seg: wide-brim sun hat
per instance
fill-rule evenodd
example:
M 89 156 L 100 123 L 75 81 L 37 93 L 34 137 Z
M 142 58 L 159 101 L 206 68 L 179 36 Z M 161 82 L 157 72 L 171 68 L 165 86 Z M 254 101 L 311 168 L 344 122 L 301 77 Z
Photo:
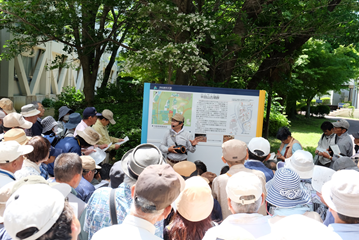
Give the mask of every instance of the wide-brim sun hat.
M 94 145 L 96 145 L 101 138 L 101 135 L 95 130 L 91 127 L 86 127 L 83 131 L 79 131 L 77 132 L 80 137 L 84 139 L 87 143 L 93 146 Z
M 137 180 L 138 177 L 145 168 L 151 165 L 156 165 L 165 164 L 165 162 L 162 153 L 157 146 L 151 144 L 145 143 L 147 144 L 142 144 L 137 146 L 136 148 L 132 149 L 125 153 L 121 160 L 122 169 L 126 175 L 132 179 Z
M 336 212 L 346 216 L 355 218 L 359 218 L 359 204 L 358 206 L 359 198 L 359 173 L 354 170 L 341 170 L 333 174 L 331 180 L 325 183 L 322 188 L 322 195 L 328 207 L 332 209 Z
M 292 169 L 294 171 L 299 175 L 301 179 L 311 179 L 313 175 L 314 166 L 313 157 L 311 153 L 307 151 L 301 150 L 297 150 L 290 158 L 286 159 L 285 163 L 285 167 L 288 168 Z
M 65 127 L 68 129 L 72 129 L 76 128 L 79 123 L 80 123 L 82 119 L 80 114 L 78 113 L 73 113 L 69 115 L 69 120 L 66 124 L 65 122 Z
M 267 194 L 266 201 L 271 204 L 278 207 L 285 208 L 291 208 L 300 205 L 306 204 L 310 202 L 310 196 L 307 192 L 302 189 L 300 182 L 300 178 L 298 174 L 292 170 L 288 168 L 279 168 L 276 172 L 272 180 L 266 183 Z

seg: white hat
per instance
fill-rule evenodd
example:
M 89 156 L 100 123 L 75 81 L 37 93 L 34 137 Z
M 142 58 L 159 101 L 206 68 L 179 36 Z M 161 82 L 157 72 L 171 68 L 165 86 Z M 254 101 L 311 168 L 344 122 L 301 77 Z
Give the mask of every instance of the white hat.
M 12 128 L 19 127 L 24 129 L 28 129 L 32 127 L 33 123 L 30 122 L 24 119 L 24 118 L 22 115 L 15 112 L 16 113 L 11 113 L 6 116 L 5 117 L 3 120 L 4 123 L 2 124 L 7 128 Z
M 302 150 L 298 150 L 294 152 L 294 153 L 291 157 L 291 158 L 286 159 L 285 163 L 285 167 L 288 168 L 292 169 L 294 171 L 299 175 L 301 179 L 308 179 L 312 178 L 314 166 L 312 154 L 310 152 Z
M 249 150 L 254 154 L 259 157 L 262 157 L 267 156 L 270 152 L 270 146 L 269 141 L 261 137 L 254 137 L 256 138 L 252 138 L 248 144 L 248 150 Z
M 229 179 L 226 186 L 226 190 L 228 198 L 230 198 L 232 202 L 240 203 L 243 205 L 247 204 L 251 204 L 255 202 L 261 197 L 262 193 L 262 185 L 261 181 L 258 176 L 252 173 L 244 172 L 239 172 L 230 177 Z M 256 199 L 248 200 L 241 199 L 242 196 L 249 196 L 254 194 L 255 198 Z
M 33 184 L 31 185 L 26 185 L 15 191 L 7 202 L 4 214 L 4 225 L 11 238 L 15 240 L 21 240 L 16 236 L 20 232 L 31 227 L 37 229 L 34 234 L 24 239 L 31 240 L 37 239 L 47 232 L 56 222 L 62 213 L 65 205 L 65 196 L 58 190 L 44 184 Z M 68 188 L 67 195 L 72 190 L 67 184 Z
M 359 198 L 359 173 L 354 170 L 342 170 L 333 174 L 333 175 L 330 181 L 325 183 L 322 188 L 322 195 L 326 203 L 330 208 L 339 213 L 346 216 L 355 218 L 359 218 L 359 204 L 358 206 Z
M 300 214 L 295 214 L 286 217 L 273 224 L 271 227 L 271 233 L 262 237 L 257 238 L 263 240 L 301 240 L 306 239 L 310 240 L 314 239 L 337 240 L 343 240 L 335 232 L 331 230 L 323 224 L 321 222 Z
M 0 142 L 0 163 L 8 163 L 13 161 L 20 157 L 22 155 L 28 154 L 29 153 L 33 151 L 33 146 L 29 145 L 20 145 L 18 142 L 14 141 L 7 141 L 5 142 Z
M 25 117 L 30 117 L 38 115 L 40 112 L 40 111 L 36 109 L 36 106 L 32 104 L 30 104 L 23 106 L 21 109 L 21 115 L 23 115 Z

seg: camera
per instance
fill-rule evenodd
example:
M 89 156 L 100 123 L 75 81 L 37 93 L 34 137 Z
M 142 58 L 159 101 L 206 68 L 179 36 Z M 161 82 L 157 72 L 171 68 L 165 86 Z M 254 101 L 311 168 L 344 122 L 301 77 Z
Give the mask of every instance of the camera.
M 186 147 L 182 145 L 176 145 L 175 144 L 174 149 L 177 153 L 186 154 L 187 152 L 186 151 Z

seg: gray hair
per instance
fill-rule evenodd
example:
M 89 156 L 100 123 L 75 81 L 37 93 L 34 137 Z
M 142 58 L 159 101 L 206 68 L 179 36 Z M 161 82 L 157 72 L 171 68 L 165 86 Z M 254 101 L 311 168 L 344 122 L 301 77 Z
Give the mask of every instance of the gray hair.
M 67 183 L 71 181 L 77 174 L 82 174 L 83 169 L 82 168 L 82 161 L 78 154 L 74 153 L 63 153 L 56 158 L 54 162 L 54 173 L 56 180 Z
M 129 177 L 125 174 L 124 179 L 124 184 L 129 185 L 131 187 L 136 184 L 136 180 L 133 179 Z
M 34 105 L 36 109 L 39 109 L 39 103 L 42 104 L 42 103 L 38 101 L 34 101 L 30 103 Z
M 146 219 L 150 221 L 158 218 L 164 211 L 164 209 L 158 210 L 156 210 L 156 207 L 154 203 L 142 197 L 136 196 L 135 195 L 132 207 L 132 211 L 136 212 L 137 215 L 141 216 Z
M 258 200 L 253 203 L 249 204 L 242 205 L 241 203 L 237 203 L 231 200 L 231 205 L 235 213 L 257 213 L 261 205 L 262 199 L 262 195 Z M 247 200 L 251 200 L 256 198 L 255 197 L 254 195 L 251 195 L 247 196 L 243 196 L 239 199 Z

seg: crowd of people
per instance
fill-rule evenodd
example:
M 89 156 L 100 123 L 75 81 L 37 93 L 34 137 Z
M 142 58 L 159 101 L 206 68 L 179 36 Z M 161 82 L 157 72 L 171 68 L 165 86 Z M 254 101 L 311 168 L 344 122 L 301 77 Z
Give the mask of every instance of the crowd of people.
M 276 154 L 271 152 L 270 142 L 262 137 L 252 138 L 248 144 L 238 139 L 232 139 L 222 143 L 222 158 L 209 161 L 222 161 L 224 165 L 219 175 L 208 171 L 205 163 L 199 160 L 192 162 L 187 160 L 188 152 L 194 152 L 198 143 L 184 128 L 185 117 L 178 113 L 172 116 L 171 127 L 164 137 L 159 147 L 149 143 L 141 144 L 125 153 L 120 161 L 110 164 L 111 154 L 119 148 L 123 139 L 111 137 L 107 129 L 108 124 L 115 124 L 113 113 L 107 109 L 98 114 L 94 107 L 87 107 L 81 115 L 66 106 L 60 107 L 58 122 L 51 116 L 44 117 L 44 109 L 40 101 L 23 106 L 20 113 L 15 112 L 11 99 L 2 98 L 0 102 L 0 129 L 2 133 L 0 145 L 0 240 L 21 239 L 59 240 L 148 239 L 184 240 L 277 239 L 335 239 L 350 240 L 359 239 L 359 171 L 354 153 L 359 151 L 359 133 L 348 135 L 349 123 L 342 119 L 334 123 L 326 121 L 320 126 L 323 132 L 314 155 L 303 149 L 299 141 L 293 138 L 290 130 L 286 127 L 279 129 L 277 137 L 282 143 Z M 100 164 L 91 155 L 99 149 L 105 149 L 107 154 Z

